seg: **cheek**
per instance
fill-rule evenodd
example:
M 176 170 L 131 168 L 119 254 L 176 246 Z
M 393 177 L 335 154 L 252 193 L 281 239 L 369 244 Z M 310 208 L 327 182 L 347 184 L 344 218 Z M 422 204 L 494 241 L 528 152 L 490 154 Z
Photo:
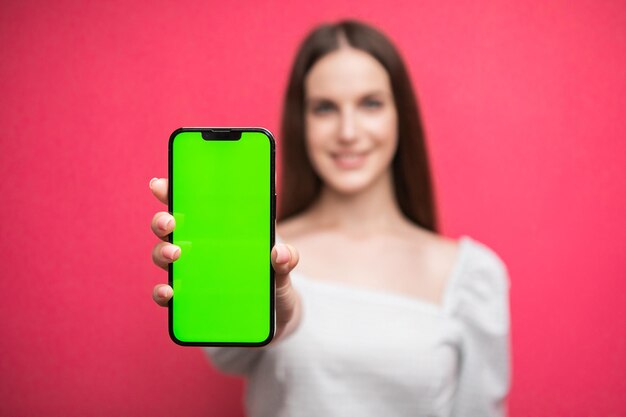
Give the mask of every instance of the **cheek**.
M 313 159 L 315 156 L 315 152 L 324 149 L 332 135 L 335 129 L 335 123 L 332 117 L 322 119 L 309 116 L 305 120 L 305 137 L 307 150 Z
M 382 113 L 376 117 L 371 117 L 366 120 L 367 128 L 371 135 L 378 142 L 378 146 L 385 149 L 393 155 L 397 149 L 398 137 L 397 117 L 394 110 L 389 112 Z
M 316 171 L 318 171 L 319 156 L 323 143 L 322 138 L 323 140 L 324 135 L 320 128 L 319 124 L 314 121 L 310 121 L 310 118 L 306 118 L 305 133 L 305 146 L 309 161 L 310 161 Z
M 333 132 L 337 124 L 335 118 L 330 115 L 326 115 L 328 116 L 322 118 L 313 116 L 307 116 L 305 119 L 305 129 L 307 137 L 315 141 L 319 141 L 326 137 Z

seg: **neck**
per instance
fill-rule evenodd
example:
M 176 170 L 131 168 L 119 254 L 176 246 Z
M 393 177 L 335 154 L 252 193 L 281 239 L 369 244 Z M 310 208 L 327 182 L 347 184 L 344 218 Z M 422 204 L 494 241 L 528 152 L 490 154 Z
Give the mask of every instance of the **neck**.
M 366 189 L 352 194 L 341 193 L 328 187 L 323 187 L 318 199 L 308 212 L 316 219 L 316 223 L 323 227 L 332 229 L 356 236 L 361 236 L 387 232 L 406 221 L 397 203 L 394 193 L 392 176 L 390 172 Z

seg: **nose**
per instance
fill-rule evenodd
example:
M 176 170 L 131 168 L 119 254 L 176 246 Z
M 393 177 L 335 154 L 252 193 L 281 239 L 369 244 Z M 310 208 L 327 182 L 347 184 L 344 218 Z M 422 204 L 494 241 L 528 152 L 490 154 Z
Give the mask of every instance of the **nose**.
M 341 112 L 339 131 L 339 140 L 344 143 L 348 144 L 356 140 L 357 136 L 357 126 L 356 115 L 352 109 L 346 109 Z

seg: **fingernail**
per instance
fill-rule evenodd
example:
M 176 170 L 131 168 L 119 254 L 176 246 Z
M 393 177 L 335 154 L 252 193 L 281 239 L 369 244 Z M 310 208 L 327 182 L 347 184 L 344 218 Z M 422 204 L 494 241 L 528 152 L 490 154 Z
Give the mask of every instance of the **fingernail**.
M 154 180 L 155 181 L 159 179 L 155 177 L 151 179 L 149 185 L 150 188 L 152 188 Z
M 158 219 L 157 222 L 157 227 L 162 230 L 165 231 L 170 230 L 171 224 L 173 220 L 171 217 L 163 215 L 163 216 Z
M 167 287 L 161 287 L 159 290 L 159 296 L 162 298 L 169 298 L 171 293 L 170 294 L 170 289 Z
M 282 245 L 277 245 L 276 248 L 277 254 L 276 259 L 276 263 L 282 264 L 287 262 L 289 258 L 289 252 L 287 248 Z
M 177 259 L 180 255 L 180 251 L 181 251 L 179 247 L 172 245 L 168 245 L 163 248 L 162 253 L 166 258 L 173 260 Z

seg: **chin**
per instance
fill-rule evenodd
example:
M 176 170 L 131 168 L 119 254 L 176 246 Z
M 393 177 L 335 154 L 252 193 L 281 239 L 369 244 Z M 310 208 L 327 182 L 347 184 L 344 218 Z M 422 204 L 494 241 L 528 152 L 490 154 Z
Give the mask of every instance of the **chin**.
M 359 194 L 383 185 L 392 178 L 390 168 L 385 169 L 374 166 L 366 166 L 360 169 L 339 169 L 335 166 L 322 166 L 317 172 L 326 188 L 330 191 L 347 196 Z
M 340 181 L 336 179 L 333 181 L 324 181 L 326 188 L 336 193 L 348 196 L 351 195 L 355 195 L 363 192 L 369 189 L 373 186 L 374 181 L 372 179 L 359 178 L 347 179 Z

